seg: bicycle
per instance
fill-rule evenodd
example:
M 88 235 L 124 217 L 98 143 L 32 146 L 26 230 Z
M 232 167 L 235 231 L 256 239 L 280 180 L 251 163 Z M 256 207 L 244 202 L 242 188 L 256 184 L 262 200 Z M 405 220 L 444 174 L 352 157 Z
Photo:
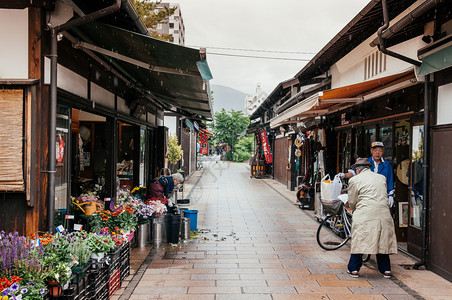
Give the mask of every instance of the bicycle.
M 332 250 L 336 250 L 342 247 L 350 240 L 351 236 L 351 229 L 352 215 L 344 207 L 343 201 L 337 200 L 340 201 L 340 206 L 337 208 L 339 202 L 334 203 L 336 207 L 326 207 L 325 211 L 330 211 L 325 218 L 321 222 L 318 228 L 316 236 L 317 241 L 320 247 L 328 251 Z M 370 258 L 370 254 L 363 254 L 363 262 L 367 262 Z

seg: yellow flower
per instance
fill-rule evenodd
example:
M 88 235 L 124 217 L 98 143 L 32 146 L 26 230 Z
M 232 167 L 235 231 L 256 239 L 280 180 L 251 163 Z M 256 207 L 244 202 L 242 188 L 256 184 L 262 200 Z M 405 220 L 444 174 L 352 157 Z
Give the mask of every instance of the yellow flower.
M 3 295 L 2 300 L 8 300 L 9 299 L 8 296 L 4 296 Z

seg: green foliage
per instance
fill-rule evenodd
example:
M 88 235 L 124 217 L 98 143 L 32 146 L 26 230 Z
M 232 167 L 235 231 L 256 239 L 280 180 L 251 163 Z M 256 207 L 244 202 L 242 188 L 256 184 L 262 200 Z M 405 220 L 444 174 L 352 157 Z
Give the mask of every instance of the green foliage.
M 209 125 L 213 133 L 216 144 L 221 143 L 226 143 L 233 146 L 237 141 L 237 134 L 241 133 L 246 129 L 250 122 L 249 118 L 244 115 L 242 111 L 236 111 L 232 109 L 228 113 L 223 109 L 220 111 L 215 113 L 215 124 L 211 123 Z
M 251 156 L 254 152 L 254 139 L 253 135 L 247 135 L 249 136 L 242 137 L 234 146 L 234 151 L 230 151 L 226 153 L 225 158 L 225 160 L 229 161 L 242 162 L 250 158 Z
M 108 252 L 115 247 L 115 243 L 109 234 L 102 235 L 91 233 L 89 233 L 87 238 L 86 240 L 88 245 L 92 252 L 97 254 L 100 253 L 106 253 Z
M 171 41 L 172 35 L 170 34 L 159 34 L 156 28 L 158 24 L 163 24 L 167 23 L 166 19 L 174 14 L 176 8 L 169 8 L 165 7 L 165 9 L 157 11 L 155 10 L 158 4 L 159 4 L 163 1 L 137 0 L 131 0 L 132 3 L 143 22 L 148 29 L 150 33 L 151 37 L 161 40 L 167 41 Z
M 180 161 L 183 155 L 183 151 L 181 147 L 182 146 L 178 144 L 178 139 L 176 135 L 170 135 L 168 139 L 168 161 L 173 165 Z
M 254 136 L 252 135 L 247 135 L 249 136 L 242 137 L 235 146 L 234 149 L 234 155 L 233 160 L 235 161 L 242 162 L 250 158 L 251 156 L 254 152 Z

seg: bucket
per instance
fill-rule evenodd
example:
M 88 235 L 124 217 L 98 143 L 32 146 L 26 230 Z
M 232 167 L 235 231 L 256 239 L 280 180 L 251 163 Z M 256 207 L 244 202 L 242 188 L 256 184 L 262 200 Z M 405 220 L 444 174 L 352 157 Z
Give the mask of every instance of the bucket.
M 188 239 L 190 236 L 190 219 L 185 217 L 183 219 L 182 217 L 181 228 L 181 238 L 184 239 Z
M 157 248 L 162 242 L 162 234 L 163 236 L 162 227 L 162 223 L 157 220 L 159 219 L 154 219 L 152 225 L 152 231 L 153 243 Z
M 184 210 L 184 216 L 190 219 L 190 231 L 197 231 L 197 218 L 198 210 Z
M 144 247 L 147 245 L 148 241 L 148 235 L 149 237 L 148 230 L 148 224 L 146 223 L 147 224 L 142 224 L 138 225 L 137 229 L 138 235 L 138 247 Z
M 168 243 L 177 244 L 179 241 L 179 237 L 181 221 L 181 215 L 179 214 L 166 214 L 165 217 L 167 240 Z

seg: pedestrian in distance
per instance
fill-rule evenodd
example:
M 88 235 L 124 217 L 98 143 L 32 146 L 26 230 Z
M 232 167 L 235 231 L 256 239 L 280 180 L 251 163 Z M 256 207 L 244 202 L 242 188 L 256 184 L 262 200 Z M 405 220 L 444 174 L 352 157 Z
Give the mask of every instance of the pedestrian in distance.
M 348 204 L 352 210 L 353 214 L 351 245 L 351 256 L 348 264 L 347 271 L 351 277 L 358 277 L 360 269 L 362 265 L 362 254 L 376 254 L 378 269 L 381 274 L 386 278 L 391 278 L 392 275 L 389 254 L 397 253 L 397 244 L 393 220 L 390 211 L 387 195 L 386 177 L 370 170 L 372 164 L 365 158 L 358 158 L 356 162 L 352 167 L 356 170 L 357 175 L 352 177 L 349 181 L 348 194 Z

